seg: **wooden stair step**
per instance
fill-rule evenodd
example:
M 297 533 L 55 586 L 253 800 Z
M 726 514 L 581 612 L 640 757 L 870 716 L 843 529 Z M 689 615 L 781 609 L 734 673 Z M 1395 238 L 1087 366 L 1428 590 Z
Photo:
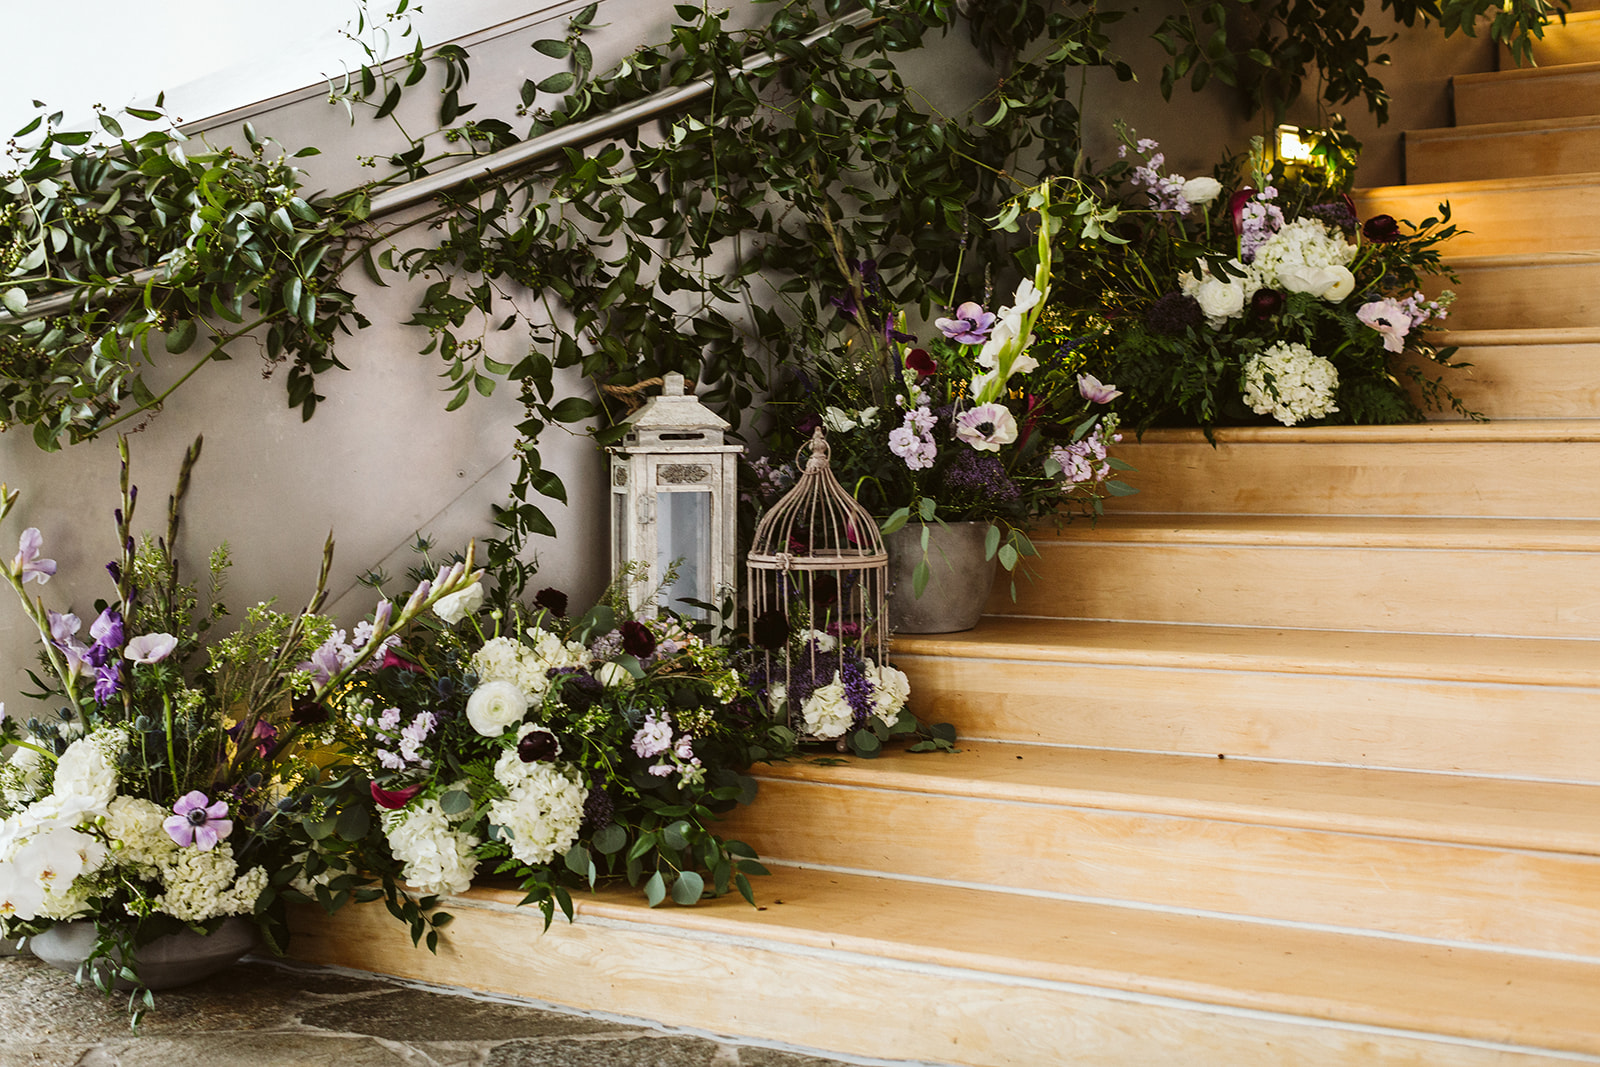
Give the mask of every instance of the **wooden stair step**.
M 1456 75 L 1451 80 L 1456 123 L 1463 125 L 1591 115 L 1600 96 L 1600 62 L 1580 63 Z
M 1453 360 L 1471 365 L 1439 373 L 1443 382 L 1470 409 L 1494 420 L 1600 418 L 1600 327 L 1556 329 L 1450 330 L 1437 336 L 1440 344 L 1458 347 Z M 1464 418 L 1454 411 L 1432 413 L 1434 420 Z M 1420 405 L 1422 397 L 1413 385 L 1414 396 Z
M 1113 451 L 1137 469 L 1126 478 L 1139 492 L 1108 501 L 1108 512 L 1407 515 L 1590 518 L 1600 515 L 1600 421 L 1554 419 L 1488 422 L 1444 421 L 1390 426 L 1266 427 L 1217 428 L 1210 442 L 1199 429 L 1151 429 L 1135 441 L 1130 434 Z
M 1406 183 L 1424 184 L 1464 180 L 1562 175 L 1600 170 L 1600 115 L 1558 117 L 1405 131 L 1403 137 Z
M 1543 27 L 1543 36 L 1532 41 L 1531 55 L 1533 64 L 1542 67 L 1591 62 L 1600 57 L 1600 11 L 1586 10 L 1573 10 L 1566 15 L 1564 22 L 1552 20 Z M 1504 70 L 1518 69 L 1506 45 L 1500 45 L 1497 52 L 1499 67 Z
M 1475 778 L 999 743 L 963 742 L 957 754 L 890 754 L 873 761 L 837 765 L 795 762 L 758 770 L 759 800 L 727 819 L 728 832 L 772 860 L 1182 910 L 1600 959 L 1600 828 L 1594 820 L 1600 786 L 1496 781 Z
M 1383 213 L 1417 224 L 1440 215 L 1440 203 L 1449 202 L 1453 222 L 1462 229 L 1442 250 L 1446 258 L 1465 255 L 1539 253 L 1557 251 L 1584 251 L 1600 248 L 1600 174 L 1587 174 L 1491 179 L 1379 187 L 1356 190 L 1353 194 L 1361 218 Z
M 1224 1061 L 1234 1067 L 1280 1067 L 1287 1063 L 1429 1064 L 1438 1067 L 1517 1067 L 1600 1058 L 1599 968 L 1585 962 L 1434 945 L 779 865 L 757 884 L 759 910 L 732 896 L 688 908 L 648 909 L 631 889 L 579 896 L 575 924 L 559 919 L 545 932 L 536 910 L 514 907 L 520 892 L 480 888 L 445 903 L 455 917 L 436 956 L 417 949 L 381 905 L 350 906 L 332 919 L 309 907 L 296 912 L 292 953 L 304 959 L 751 1037 L 862 1056 L 991 1067 L 1034 1067 L 1046 1063 L 1185 1065 Z
M 987 606 L 988 613 L 1107 620 L 1600 639 L 1600 526 L 1593 520 L 1554 520 L 1330 516 L 1114 514 L 1095 524 L 1075 522 L 1055 536 L 1035 536 L 1034 580 L 998 584 Z
M 1500 256 L 1474 256 L 1446 257 L 1458 280 L 1434 279 L 1423 288 L 1432 297 L 1447 288 L 1458 296 L 1445 321 L 1450 331 L 1510 329 L 1526 329 L 1532 323 L 1543 329 L 1585 329 L 1600 335 L 1600 250 Z
M 895 637 L 894 662 L 911 677 L 914 710 L 927 722 L 952 722 L 963 737 L 1106 748 L 1562 780 L 1600 782 L 1600 648 L 1593 642 L 1087 621 L 989 616 L 967 633 Z M 1072 693 L 1071 713 L 1062 712 L 1062 693 Z

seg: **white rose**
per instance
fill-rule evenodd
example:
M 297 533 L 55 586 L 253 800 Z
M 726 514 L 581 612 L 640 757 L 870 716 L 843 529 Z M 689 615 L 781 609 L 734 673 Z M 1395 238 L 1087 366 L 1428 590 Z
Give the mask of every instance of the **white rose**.
M 479 685 L 468 700 L 466 714 L 470 724 L 481 736 L 498 737 L 510 726 L 521 721 L 528 708 L 529 698 L 517 685 L 505 681 L 489 681 Z
M 1182 187 L 1182 196 L 1192 205 L 1203 205 L 1211 202 L 1219 196 L 1223 187 L 1216 179 L 1209 177 L 1199 177 L 1187 180 Z
M 450 624 L 458 623 L 468 615 L 477 611 L 484 601 L 484 591 L 481 583 L 475 582 L 465 588 L 441 598 L 433 606 L 433 611 L 443 621 Z

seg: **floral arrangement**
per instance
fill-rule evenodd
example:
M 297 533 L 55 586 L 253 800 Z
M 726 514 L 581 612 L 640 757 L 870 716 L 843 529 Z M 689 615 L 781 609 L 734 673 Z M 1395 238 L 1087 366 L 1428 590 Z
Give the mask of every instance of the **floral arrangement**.
M 909 330 L 907 315 L 887 302 L 874 262 L 852 263 L 852 292 L 836 301 L 849 327 L 847 344 L 797 369 L 787 395 L 790 436 L 804 440 L 818 424 L 829 431 L 833 467 L 841 482 L 893 532 L 908 522 L 990 521 L 996 523 L 987 550 L 1009 570 L 1033 550 L 1023 530 L 1033 521 L 1077 510 L 1099 514 L 1104 496 L 1134 492 L 1113 475 L 1132 468 L 1107 454 L 1117 435 L 1118 417 L 1106 407 L 1121 391 L 1084 372 L 1078 342 L 1042 318 L 1051 292 L 1052 242 L 1068 217 L 1082 239 L 1099 235 L 1101 215 L 1052 201 L 1052 183 L 1044 183 L 1013 201 L 995 222 L 1000 229 L 1015 230 L 1024 210 L 1039 218 L 1034 271 L 1022 279 L 1009 303 L 991 311 L 974 301 L 955 303 L 949 315 L 935 320 L 923 346 Z M 926 559 L 914 579 L 918 596 L 929 578 Z
M 529 606 L 487 610 L 481 582 L 435 604 L 434 617 L 391 650 L 380 669 L 353 678 L 329 698 L 319 736 L 334 756 L 307 797 L 306 824 L 323 827 L 306 859 L 303 892 L 324 897 L 363 870 L 381 875 L 394 913 L 436 945 L 439 896 L 461 893 L 482 876 L 514 878 L 551 921 L 556 906 L 572 917 L 571 889 L 616 877 L 641 888 L 652 907 L 668 898 L 684 906 L 734 889 L 753 901 L 748 875 L 766 873 L 747 846 L 714 833 L 716 815 L 753 799 L 757 783 L 744 772 L 754 761 L 780 758 L 793 750 L 794 734 L 760 705 L 727 650 L 673 616 L 634 619 L 627 609 L 628 570 L 594 609 L 570 618 L 565 594 L 545 588 Z M 357 811 L 362 834 L 334 832 Z
M 126 441 L 121 442 L 121 501 L 114 513 L 118 555 L 106 566 L 116 590 L 87 627 L 74 612 L 50 609 L 27 587 L 44 585 L 58 572 L 38 528 L 22 531 L 17 554 L 0 568 L 39 631 L 44 674 L 29 672 L 51 716 L 2 720 L 0 739 L 14 749 L 0 771 L 0 929 L 7 937 L 31 936 L 67 920 L 91 920 L 98 936 L 89 960 L 120 959 L 120 965 L 88 967 L 95 983 L 108 991 L 117 979 L 138 983 L 134 949 L 184 927 L 211 933 L 228 917 L 243 916 L 259 926 L 269 946 L 281 950 L 287 935 L 279 889 L 294 871 L 292 793 L 306 771 L 298 746 L 308 723 L 303 713 L 381 655 L 414 617 L 468 583 L 469 564 L 441 574 L 401 609 L 385 601 L 335 657 L 325 651 L 345 637 L 317 612 L 331 560 L 330 539 L 316 591 L 306 611 L 290 616 L 258 604 L 240 629 L 204 648 L 200 640 L 227 614 L 219 598 L 229 560 L 226 545 L 211 554 L 207 605 L 194 584 L 181 580 L 176 552 L 180 505 L 202 446 L 198 439 L 185 457 L 162 539 L 132 532 L 138 487 L 130 485 Z M 10 513 L 21 494 L 0 486 L 0 520 Z
M 1401 379 L 1410 379 L 1427 405 L 1450 404 L 1469 415 L 1429 368 L 1450 366 L 1454 349 L 1434 347 L 1426 333 L 1445 319 L 1453 294 L 1447 290 L 1431 300 L 1419 288 L 1425 275 L 1448 274 L 1437 247 L 1456 233 L 1445 204 L 1436 218 L 1414 227 L 1383 214 L 1359 221 L 1351 199 L 1314 182 L 1287 177 L 1281 164 L 1268 165 L 1259 137 L 1248 160 L 1247 179 L 1232 186 L 1216 177 L 1187 178 L 1167 171 L 1159 143 L 1124 132 L 1123 160 L 1109 175 L 1127 178 L 1128 197 L 1111 211 L 1112 256 L 1102 244 L 1084 244 L 1064 264 L 1063 279 L 1073 328 L 1090 338 L 1082 348 L 1092 372 L 1118 381 L 1124 393 L 1116 410 L 1140 429 L 1155 424 L 1330 423 L 1415 421 L 1423 414 Z

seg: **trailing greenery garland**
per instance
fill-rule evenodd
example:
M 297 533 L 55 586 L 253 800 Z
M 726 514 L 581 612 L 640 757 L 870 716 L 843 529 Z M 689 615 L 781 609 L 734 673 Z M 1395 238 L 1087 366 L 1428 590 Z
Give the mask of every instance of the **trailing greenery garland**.
M 900 79 L 893 58 L 958 25 L 954 0 L 861 0 L 865 20 L 824 27 L 848 5 L 787 0 L 760 27 L 736 29 L 708 7 L 680 4 L 669 42 L 633 51 L 615 70 L 597 75 L 586 43 L 597 5 L 577 14 L 562 38 L 532 42 L 569 69 L 523 85 L 515 109 L 531 137 L 605 114 L 661 90 L 707 78 L 711 91 L 667 121 L 657 141 L 632 131 L 442 196 L 420 217 L 371 219 L 372 201 L 386 188 L 520 141 L 509 119 L 470 115 L 468 53 L 453 45 L 383 65 L 376 54 L 334 97 L 348 107 L 391 122 L 408 89 L 440 80 L 439 129 L 415 136 L 398 125 L 391 177 L 331 197 L 306 197 L 293 161 L 319 150 L 287 151 L 245 125 L 246 151 L 204 148 L 170 128 L 131 137 L 103 110 L 97 132 L 60 130 L 61 113 L 41 117 L 18 135 L 39 137 L 0 179 L 0 422 L 31 427 L 39 447 L 54 449 L 146 415 L 207 362 L 230 358 L 242 337 L 261 338 L 269 364 L 283 364 L 289 402 L 309 418 L 320 400 L 318 376 L 342 367 L 333 348 L 338 334 L 366 325 L 344 278 L 357 265 L 380 286 L 402 275 L 425 282 L 410 322 L 428 332 L 423 351 L 441 358 L 453 408 L 509 378 L 524 402 L 513 497 L 498 518 L 507 536 L 489 546 L 492 567 L 514 561 L 527 536 L 555 532 L 538 499 L 565 500 L 565 486 L 541 464 L 538 442 L 546 427 L 602 419 L 597 439 L 611 440 L 620 410 L 603 399 L 557 395 L 555 372 L 574 368 L 600 385 L 623 386 L 680 369 L 736 424 L 768 382 L 768 369 L 797 351 L 822 347 L 838 321 L 830 297 L 852 293 L 854 261 L 875 259 L 889 300 L 929 310 L 942 293 L 983 291 L 986 270 L 1006 267 L 1013 249 L 981 222 L 1015 189 L 1044 175 L 1082 172 L 1077 100 L 1086 68 L 1132 74 L 1110 49 L 1120 5 L 1001 0 L 973 5 L 967 28 L 979 52 L 996 65 L 995 89 L 965 116 L 938 115 Z M 1384 98 L 1368 67 L 1380 38 L 1350 19 L 1327 19 L 1312 0 L 1250 0 L 1231 9 L 1275 13 L 1243 60 L 1225 47 L 1229 6 L 1210 4 L 1172 16 L 1157 35 L 1174 57 L 1163 88 L 1186 76 L 1197 88 L 1211 76 L 1247 87 L 1258 104 L 1290 99 L 1318 63 L 1329 102 L 1363 95 L 1381 115 Z M 1435 19 L 1468 32 L 1489 0 L 1382 0 L 1401 22 Z M 1490 26 L 1497 38 L 1537 33 L 1547 0 L 1515 0 Z M 529 334 L 528 355 L 511 364 L 484 354 L 484 332 L 521 325 Z M 176 381 L 158 392 L 145 379 L 153 344 L 188 361 Z M 546 314 L 526 321 L 508 298 L 532 294 Z M 163 120 L 160 107 L 128 110 L 134 120 Z M 1282 72 L 1281 83 L 1249 75 L 1255 67 Z

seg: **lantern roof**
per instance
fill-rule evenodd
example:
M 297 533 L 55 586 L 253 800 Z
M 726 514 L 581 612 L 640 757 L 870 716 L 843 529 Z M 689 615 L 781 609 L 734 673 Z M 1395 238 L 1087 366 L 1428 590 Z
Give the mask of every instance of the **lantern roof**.
M 721 446 L 724 433 L 731 425 L 685 390 L 685 379 L 681 373 L 672 372 L 663 376 L 663 388 L 660 394 L 651 398 L 626 419 L 631 428 L 625 443 L 629 445 L 660 443 L 676 443 L 681 447 L 686 441 Z

